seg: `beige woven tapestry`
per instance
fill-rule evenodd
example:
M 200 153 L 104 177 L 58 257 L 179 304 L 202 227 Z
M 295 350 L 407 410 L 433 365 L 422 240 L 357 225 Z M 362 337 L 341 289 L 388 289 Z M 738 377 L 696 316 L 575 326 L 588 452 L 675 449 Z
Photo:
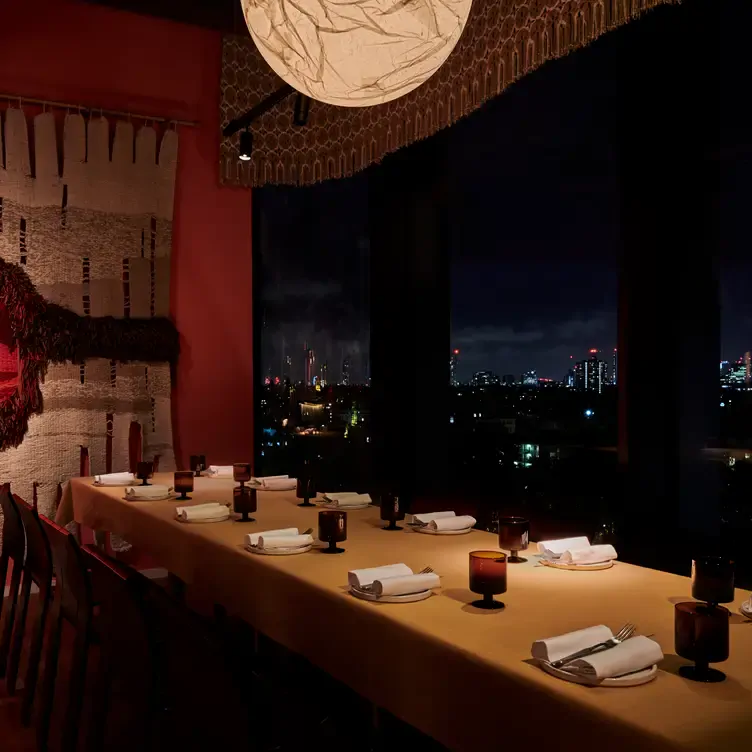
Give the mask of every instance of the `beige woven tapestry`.
M 257 187 L 268 184 L 308 184 L 331 178 L 346 177 L 377 162 L 392 151 L 430 135 L 460 119 L 545 62 L 588 44 L 609 30 L 627 22 L 656 6 L 681 0 L 474 0 L 465 30 L 450 57 L 427 82 L 400 99 L 372 107 L 339 107 L 314 101 L 306 127 L 293 126 L 291 100 L 287 98 L 253 124 L 254 144 L 251 161 L 237 161 L 237 136 L 221 141 L 220 178 L 223 183 Z M 248 34 L 224 38 L 221 89 L 220 118 L 223 127 L 280 88 L 284 82 L 269 68 Z
M 0 140 L 6 158 L 0 169 L 0 258 L 23 268 L 41 295 L 82 315 L 144 318 L 169 315 L 171 233 L 178 133 L 168 129 L 160 139 L 152 127 L 136 127 L 128 122 L 111 123 L 106 118 L 67 114 L 59 143 L 53 113 L 43 113 L 30 120 L 21 109 L 9 108 L 4 112 Z M 98 359 L 79 364 L 50 365 L 42 387 L 44 412 L 29 419 L 29 430 L 20 447 L 0 453 L 0 482 L 11 481 L 14 492 L 31 501 L 33 481 L 39 482 L 39 511 L 53 515 L 57 484 L 79 473 L 80 446 L 89 448 L 92 473 L 105 472 L 106 443 L 112 441 L 112 470 L 128 468 L 128 438 L 131 421 L 142 424 L 144 458 L 159 454 L 162 469 L 173 469 L 169 364 L 122 364 Z

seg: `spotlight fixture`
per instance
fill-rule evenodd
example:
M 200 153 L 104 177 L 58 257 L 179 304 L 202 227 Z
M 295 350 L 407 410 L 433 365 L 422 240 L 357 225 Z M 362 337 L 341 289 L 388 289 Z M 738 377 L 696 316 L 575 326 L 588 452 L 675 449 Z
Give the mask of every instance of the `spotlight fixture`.
M 238 158 L 242 161 L 250 161 L 253 149 L 253 137 L 251 132 L 246 127 L 246 130 L 241 132 L 240 136 Z
M 298 126 L 303 126 L 307 125 L 311 101 L 310 97 L 300 93 L 297 93 L 294 104 L 293 125 Z

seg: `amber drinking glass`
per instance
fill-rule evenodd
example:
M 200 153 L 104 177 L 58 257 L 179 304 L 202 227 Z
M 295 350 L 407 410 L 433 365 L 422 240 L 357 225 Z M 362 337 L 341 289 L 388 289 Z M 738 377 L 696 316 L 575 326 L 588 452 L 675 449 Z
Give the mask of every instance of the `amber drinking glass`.
M 345 549 L 336 547 L 336 543 L 345 541 L 347 538 L 347 513 L 339 510 L 324 510 L 319 512 L 319 539 L 330 544 L 327 549 L 321 551 L 325 554 L 336 554 L 344 552 Z
M 192 471 L 176 471 L 174 474 L 174 487 L 175 491 L 180 493 L 177 500 L 187 500 L 191 498 L 187 494 L 193 491 L 194 487 L 194 475 Z
M 233 466 L 233 477 L 236 482 L 240 482 L 242 484 L 251 480 L 252 471 L 251 470 L 251 463 L 235 463 Z
M 733 602 L 735 594 L 734 590 L 735 582 L 735 566 L 734 561 L 726 557 L 714 556 L 704 556 L 692 561 L 692 598 L 712 604 L 727 603 Z
M 509 563 L 519 563 L 527 561 L 519 556 L 519 552 L 527 549 L 529 544 L 529 521 L 521 517 L 500 517 L 498 524 L 499 546 L 501 549 L 510 551 L 511 555 L 507 559 Z
M 384 528 L 386 530 L 401 530 L 402 528 L 395 523 L 404 520 L 405 516 L 405 512 L 400 497 L 393 493 L 388 492 L 381 496 L 380 505 L 380 518 L 385 521 L 389 521 L 389 525 Z
M 206 469 L 206 460 L 205 455 L 191 455 L 190 458 L 190 462 L 189 462 L 191 471 L 194 472 L 195 477 L 200 477 L 202 471 Z
M 141 486 L 149 486 L 148 479 L 153 476 L 153 463 L 151 462 L 141 461 L 137 463 L 137 477 L 142 481 Z
M 473 601 L 471 605 L 484 609 L 501 609 L 506 606 L 503 602 L 494 600 L 493 596 L 507 592 L 507 557 L 503 552 L 484 550 L 470 552 L 469 557 L 470 568 L 469 573 L 470 591 L 483 595 L 483 600 Z
M 257 511 L 257 490 L 254 488 L 248 488 L 242 482 L 241 485 L 233 489 L 233 510 L 241 516 L 236 522 L 256 522 L 255 518 L 248 516 Z
M 729 627 L 730 613 L 726 608 L 712 604 L 693 602 L 676 603 L 675 610 L 675 648 L 678 655 L 694 662 L 694 666 L 682 666 L 679 670 L 680 676 L 695 681 L 713 683 L 724 681 L 726 676 L 723 672 L 709 667 L 710 663 L 723 662 L 729 658 Z

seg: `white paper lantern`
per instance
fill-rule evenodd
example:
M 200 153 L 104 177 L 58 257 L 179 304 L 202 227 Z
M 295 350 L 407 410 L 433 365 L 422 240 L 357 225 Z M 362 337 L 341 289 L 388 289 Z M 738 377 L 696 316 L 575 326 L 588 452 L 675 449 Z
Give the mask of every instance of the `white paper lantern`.
M 311 98 L 339 106 L 364 107 L 383 103 L 401 97 L 421 85 L 444 63 L 456 44 L 466 23 L 473 0 L 293 0 L 241 0 L 245 18 L 253 40 L 268 64 L 284 81 Z

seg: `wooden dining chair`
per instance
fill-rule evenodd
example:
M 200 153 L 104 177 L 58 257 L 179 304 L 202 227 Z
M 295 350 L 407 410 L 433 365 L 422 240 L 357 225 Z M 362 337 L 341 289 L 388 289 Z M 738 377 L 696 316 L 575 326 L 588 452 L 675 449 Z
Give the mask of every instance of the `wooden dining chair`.
M 0 505 L 3 515 L 3 525 L 2 548 L 0 552 L 0 623 L 3 627 L 0 631 L 0 677 L 5 676 L 11 644 L 12 631 L 16 615 L 25 550 L 25 538 L 19 510 L 10 489 L 10 484 L 6 483 L 0 486 Z M 9 566 L 13 567 L 7 597 L 5 593 L 5 584 L 7 580 Z
M 87 545 L 83 549 L 84 557 L 90 573 L 93 597 L 99 608 L 100 657 L 92 694 L 91 722 L 86 735 L 85 752 L 145 749 L 149 747 L 155 717 L 158 712 L 153 649 L 147 609 L 145 605 L 145 579 L 134 570 L 110 558 L 94 546 Z M 113 734 L 112 716 L 116 717 Z
M 56 691 L 58 664 L 63 622 L 68 622 L 75 632 L 69 681 L 66 689 L 67 703 L 59 747 L 62 752 L 72 752 L 76 749 L 90 647 L 97 639 L 94 622 L 94 603 L 89 572 L 82 552 L 74 537 L 64 529 L 44 516 L 39 517 L 50 545 L 56 578 L 55 592 L 50 617 L 50 632 L 45 658 L 37 715 L 37 745 L 40 752 L 48 750 L 50 723 Z
M 137 471 L 137 465 L 142 459 L 142 449 L 143 441 L 141 425 L 136 421 L 132 421 L 129 430 L 128 448 L 129 456 L 129 471 L 135 475 Z
M 24 682 L 24 691 L 21 708 L 23 725 L 29 725 L 36 692 L 37 682 L 45 630 L 53 589 L 53 565 L 51 548 L 37 510 L 19 497 L 14 496 L 20 515 L 26 537 L 26 556 L 23 568 L 23 575 L 19 613 L 14 626 L 13 638 L 8 663 L 6 683 L 9 695 L 15 695 L 18 672 L 23 646 L 32 584 L 36 585 L 39 591 L 39 608 L 32 633 Z

